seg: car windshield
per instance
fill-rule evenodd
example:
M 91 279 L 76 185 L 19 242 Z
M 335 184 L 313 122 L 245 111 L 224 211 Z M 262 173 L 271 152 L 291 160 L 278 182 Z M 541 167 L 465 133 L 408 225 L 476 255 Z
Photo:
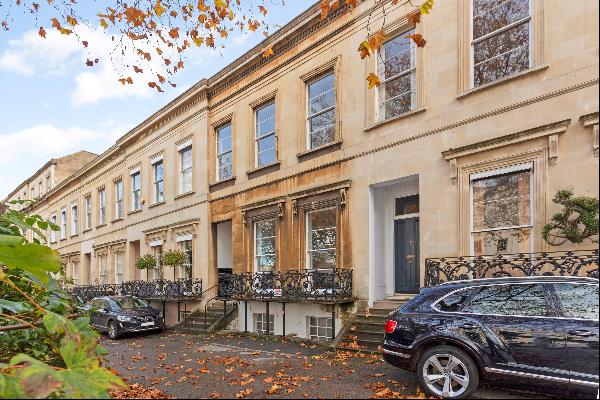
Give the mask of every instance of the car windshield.
M 112 308 L 116 310 L 120 310 L 121 309 L 125 310 L 132 309 L 143 308 L 148 307 L 148 304 L 144 301 L 140 299 L 136 298 L 118 298 L 116 299 L 112 299 L 111 304 Z

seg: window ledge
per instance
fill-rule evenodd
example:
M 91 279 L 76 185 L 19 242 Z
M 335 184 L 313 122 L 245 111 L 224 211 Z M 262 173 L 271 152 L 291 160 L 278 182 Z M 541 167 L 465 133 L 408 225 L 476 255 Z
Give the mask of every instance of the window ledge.
M 148 208 L 151 208 L 165 204 L 165 200 L 162 201 L 153 203 L 148 206 Z
M 74 234 L 70 235 L 70 238 L 74 238 L 78 236 L 78 234 Z
M 83 230 L 82 233 L 86 233 L 92 231 L 92 228 L 87 228 Z
M 364 130 L 366 132 L 376 129 L 389 123 L 395 122 L 402 119 L 407 118 L 416 114 L 426 111 L 426 107 L 421 107 L 416 109 L 408 111 L 404 113 L 394 117 L 384 120 L 375 123 L 366 127 Z
M 254 176 L 261 172 L 264 172 L 270 170 L 275 170 L 279 169 L 281 163 L 280 161 L 276 161 L 262 166 L 256 167 L 247 171 L 246 174 L 250 177 Z
M 141 207 L 140 209 L 134 210 L 129 211 L 127 214 L 128 215 L 129 215 L 141 212 L 142 211 Z
M 467 90 L 459 94 L 456 98 L 460 100 L 472 94 L 477 93 L 484 90 L 519 78 L 545 70 L 549 68 L 549 64 L 544 64 L 537 66 L 518 73 L 513 75 L 508 76 L 492 82 L 476 87 Z
M 235 182 L 236 178 L 236 176 L 232 176 L 232 177 L 225 179 L 209 184 L 209 190 L 215 190 L 219 188 L 220 186 L 224 186 L 231 183 Z
M 329 149 L 333 147 L 338 146 L 342 144 L 342 139 L 338 139 L 334 141 L 313 149 L 306 150 L 297 154 L 297 158 L 302 158 L 319 152 L 325 150 Z
M 117 218 L 112 220 L 111 223 L 114 223 L 125 220 L 121 217 L 122 218 Z
M 177 199 L 175 200 L 182 198 L 195 194 L 195 191 L 190 191 L 188 192 L 182 193 L 175 196 L 174 199 Z
M 107 225 L 106 223 L 102 223 L 104 224 L 100 224 L 95 227 L 98 228 L 103 227 Z

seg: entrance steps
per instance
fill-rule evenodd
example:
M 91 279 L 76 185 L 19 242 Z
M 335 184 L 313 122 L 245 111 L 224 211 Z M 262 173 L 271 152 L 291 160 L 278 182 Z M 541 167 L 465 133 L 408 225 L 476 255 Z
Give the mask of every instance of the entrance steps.
M 227 302 L 226 310 L 224 313 L 224 305 L 222 301 L 213 300 L 208 305 L 206 309 L 206 314 L 204 307 L 201 307 L 189 315 L 185 320 L 180 322 L 175 328 L 176 332 L 195 334 L 199 334 L 213 332 L 220 329 L 224 329 L 228 323 L 232 321 L 237 315 L 237 307 L 235 307 L 233 302 Z
M 384 334 L 384 328 L 387 317 L 387 315 L 401 306 L 414 297 L 414 296 L 403 295 L 390 297 L 386 299 L 374 302 L 373 307 L 369 308 L 368 312 L 358 313 L 354 314 L 349 322 L 343 327 L 338 336 L 343 335 L 336 344 L 336 349 L 341 350 L 346 350 L 370 352 L 378 352 L 379 347 Z

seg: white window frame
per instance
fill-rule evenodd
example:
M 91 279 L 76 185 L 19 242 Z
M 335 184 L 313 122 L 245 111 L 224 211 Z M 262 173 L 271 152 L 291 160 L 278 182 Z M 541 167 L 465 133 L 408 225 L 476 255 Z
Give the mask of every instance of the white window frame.
M 72 275 L 72 279 L 75 285 L 78 283 L 79 276 L 78 275 L 78 264 L 80 264 L 76 261 L 71 261 Z
M 254 228 L 254 271 L 257 273 L 265 273 L 265 272 L 269 273 L 272 271 L 263 271 L 259 269 L 258 258 L 268 256 L 274 256 L 276 260 L 273 273 L 277 268 L 277 222 L 275 218 L 270 218 L 268 219 L 261 220 L 253 222 Z M 275 240 L 275 253 L 267 253 L 259 255 L 257 253 L 258 246 L 257 245 L 257 239 L 258 241 L 257 232 L 258 224 L 265 222 L 271 222 L 274 224 L 275 232 L 274 236 L 266 237 L 262 239 L 271 239 L 271 238 Z
M 71 236 L 74 236 L 78 234 L 78 206 L 75 202 L 74 204 L 71 204 L 71 210 L 70 208 L 71 214 L 71 233 L 70 231 Z
M 56 237 L 56 231 L 55 231 L 52 229 L 50 229 L 50 243 L 55 243 L 57 242 Z M 50 217 L 50 222 L 56 225 L 57 221 L 57 217 L 56 213 L 52 213 Z
M 529 23 L 528 42 L 528 47 L 529 53 L 528 58 L 529 64 L 528 69 L 532 68 L 533 64 L 533 48 L 534 42 L 532 39 L 534 33 L 532 21 L 532 4 L 533 0 L 528 0 L 529 10 L 528 16 L 476 39 L 473 38 L 475 14 L 474 16 L 474 0 L 469 0 L 470 12 L 469 16 L 470 20 L 470 51 L 469 55 L 470 59 L 469 65 L 470 71 L 470 87 L 472 88 L 484 86 L 498 81 L 502 79 L 510 77 L 511 74 L 493 81 L 487 82 L 478 86 L 475 86 L 475 82 L 474 71 L 475 67 L 474 54 L 474 47 L 477 43 L 498 35 L 518 26 L 525 23 Z M 503 53 L 489 59 L 486 62 L 492 59 L 516 50 L 512 48 L 509 52 Z
M 329 70 L 307 82 L 305 86 L 306 96 L 306 131 L 306 146 L 307 150 L 310 150 L 325 146 L 335 141 L 336 132 L 337 110 L 336 74 L 334 70 Z M 330 142 L 317 147 L 311 147 L 311 138 L 312 134 L 310 124 L 311 119 L 330 111 L 334 109 L 334 124 L 320 130 L 324 130 L 333 125 L 334 130 L 334 139 Z M 334 99 L 333 106 L 322 110 L 316 113 L 310 115 L 310 86 L 315 83 L 329 76 L 329 75 L 333 76 L 333 88 L 314 97 L 322 96 L 331 91 L 334 91 Z
M 268 138 L 272 136 L 275 138 L 274 147 L 267 150 L 273 150 L 275 163 L 278 159 L 276 125 L 276 115 L 277 109 L 276 104 L 274 99 L 271 100 L 265 103 L 258 107 L 254 110 L 255 128 L 255 167 L 257 168 L 266 166 L 272 163 L 260 164 L 259 150 L 259 146 L 261 141 Z M 274 121 L 275 119 L 273 131 L 268 132 L 258 137 L 259 128 L 259 124 L 268 120 L 260 121 L 258 119 L 258 115 L 259 111 L 268 107 L 272 105 L 274 110 L 272 118 Z
M 185 255 L 186 253 L 186 243 L 190 243 L 191 247 L 191 256 L 190 263 L 183 262 L 185 264 L 180 265 L 178 269 L 179 279 L 187 279 L 188 277 L 186 276 L 185 269 L 188 266 L 190 270 L 190 275 L 189 279 L 193 277 L 193 240 L 192 235 L 179 237 L 176 239 L 177 242 L 181 252 Z
M 530 253 L 534 252 L 535 217 L 534 212 L 535 206 L 534 199 L 535 201 L 534 174 L 534 166 L 532 162 L 529 162 L 521 164 L 517 164 L 509 167 L 494 169 L 477 173 L 470 174 L 469 179 L 470 222 L 469 243 L 471 256 L 475 256 L 474 249 L 474 234 L 479 233 L 517 229 L 530 229 L 531 234 L 530 247 Z M 492 177 L 528 171 L 530 176 L 530 224 L 505 227 L 474 230 L 473 184 L 473 182 L 479 180 Z
M 161 240 L 160 243 L 161 244 L 151 243 L 150 246 L 152 250 L 152 254 L 154 257 L 156 261 L 156 267 L 150 271 L 152 271 L 152 280 L 157 280 L 161 279 L 160 272 L 161 274 L 161 263 L 160 259 L 162 254 L 163 254 L 163 243 Z M 148 278 L 150 278 L 148 272 L 147 277 Z
M 136 211 L 141 210 L 142 206 L 141 201 L 142 196 L 141 195 L 142 186 L 141 177 L 141 170 L 136 170 L 131 172 L 130 178 L 131 186 L 132 199 L 131 200 L 131 210 Z M 139 187 L 136 189 L 136 178 L 139 183 Z
M 193 148 L 191 143 L 178 149 L 179 157 L 180 170 L 179 177 L 179 194 L 184 194 L 189 193 L 193 191 Z M 188 168 L 184 168 L 184 155 L 188 150 L 190 153 L 190 164 Z M 190 187 L 188 188 L 184 187 L 186 173 L 189 173 L 190 177 L 189 181 Z
M 267 316 L 267 313 L 254 313 L 253 317 L 254 321 L 254 327 L 256 333 L 266 334 L 267 330 L 266 329 L 267 325 L 269 328 L 269 333 L 272 334 L 274 333 L 274 314 L 268 314 L 268 319 L 268 325 L 265 324 L 265 320 Z
M 99 207 L 98 210 L 98 219 L 99 225 L 105 225 L 106 223 L 106 190 L 107 189 L 103 188 L 98 190 Z
M 376 112 L 377 120 L 381 122 L 390 119 L 395 118 L 416 109 L 418 103 L 417 94 L 417 76 L 416 74 L 418 66 L 417 64 L 416 47 L 415 43 L 411 39 L 409 52 L 411 53 L 411 65 L 415 65 L 404 71 L 391 77 L 386 77 L 382 71 L 379 72 L 380 58 L 383 65 L 385 62 L 385 44 L 397 38 L 406 36 L 412 32 L 414 34 L 416 28 L 411 28 L 386 40 L 377 53 L 376 69 L 379 76 L 383 77 L 380 85 L 376 86 Z M 380 102 L 380 92 L 385 90 L 386 83 L 403 77 L 414 73 L 414 79 L 411 79 L 411 91 L 399 94 L 387 100 L 390 101 L 411 92 L 411 106 L 409 110 L 405 112 L 389 118 L 385 116 L 385 111 L 382 115 L 381 109 L 382 105 Z
M 108 276 L 108 272 L 106 266 L 106 255 L 104 254 L 100 254 L 102 255 L 98 255 L 98 268 L 100 280 L 100 284 L 107 284 L 106 279 Z
M 115 257 L 114 256 L 115 264 L 115 284 L 119 284 L 123 283 L 123 253 L 120 251 L 118 251 L 114 253 Z
M 331 317 L 325 317 L 307 316 L 307 337 L 312 340 L 327 341 L 331 340 L 333 329 L 333 321 Z M 329 332 L 329 334 L 325 336 L 320 336 L 318 333 L 319 329 L 325 329 L 326 333 Z M 314 327 L 317 331 L 317 335 L 312 335 L 310 329 Z M 325 320 L 325 326 L 320 325 Z M 312 323 L 316 321 L 316 325 Z
M 89 195 L 85 197 L 85 208 L 86 206 L 85 215 L 85 228 L 86 230 L 91 229 L 92 225 L 92 197 L 93 196 Z
M 63 240 L 67 238 L 67 212 L 65 207 L 64 206 L 61 210 L 60 215 L 60 229 L 61 227 L 60 234 L 60 239 Z
M 122 179 L 120 179 L 116 181 L 114 186 L 115 190 L 115 220 L 118 220 L 123 218 L 123 183 Z
M 312 262 L 311 252 L 326 251 L 335 250 L 336 262 L 335 268 L 337 269 L 338 244 L 337 207 L 333 207 L 328 207 L 310 211 L 306 212 L 306 219 L 305 223 L 306 227 L 305 235 L 306 239 L 306 251 L 305 255 L 306 259 L 306 269 L 310 271 L 314 271 L 318 269 L 313 268 Z M 311 240 L 313 231 L 309 223 L 311 214 L 328 210 L 334 210 L 336 214 L 336 222 L 335 226 L 336 236 L 336 245 L 332 248 L 313 250 L 310 249 Z
M 153 171 L 153 199 L 155 204 L 164 202 L 164 187 L 165 189 L 164 180 L 164 172 L 165 172 L 163 159 L 161 158 L 152 163 Z M 159 165 L 162 169 L 162 176 L 160 180 L 157 180 L 157 173 Z M 158 190 L 159 184 L 162 184 L 162 193 Z
M 229 179 L 233 177 L 233 126 L 231 121 L 216 128 L 215 142 L 216 146 L 216 178 L 217 182 L 223 181 Z M 220 131 L 227 127 L 231 128 L 230 129 L 230 135 L 231 147 L 229 150 L 219 153 L 219 141 Z M 226 177 L 221 177 L 221 170 L 223 165 L 231 165 L 231 175 Z M 220 161 L 220 157 L 231 153 L 231 163 L 221 165 Z

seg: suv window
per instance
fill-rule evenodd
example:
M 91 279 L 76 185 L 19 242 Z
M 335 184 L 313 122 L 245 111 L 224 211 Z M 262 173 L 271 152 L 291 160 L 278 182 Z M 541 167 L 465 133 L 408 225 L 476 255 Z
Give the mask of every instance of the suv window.
M 590 320 L 599 320 L 599 286 L 590 284 L 576 284 L 564 283 L 562 284 L 554 284 L 555 291 L 562 304 L 563 316 L 570 318 L 576 318 Z
M 467 302 L 471 295 L 475 290 L 474 288 L 466 288 L 457 291 L 446 296 L 439 300 L 435 306 L 439 310 L 443 312 L 457 312 L 461 310 Z
M 549 316 L 543 285 L 539 284 L 509 284 L 507 285 L 497 285 L 481 287 L 471 298 L 469 302 L 461 311 L 466 313 L 523 316 Z

